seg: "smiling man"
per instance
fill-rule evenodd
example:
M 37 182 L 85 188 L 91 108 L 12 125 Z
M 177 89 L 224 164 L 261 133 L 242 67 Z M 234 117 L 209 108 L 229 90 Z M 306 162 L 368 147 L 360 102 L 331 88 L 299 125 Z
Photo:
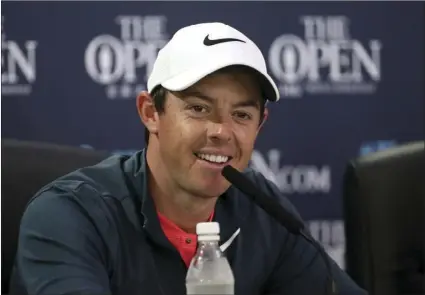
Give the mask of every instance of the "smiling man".
M 325 294 L 326 267 L 316 249 L 303 239 L 290 233 L 228 183 L 221 175 L 222 168 L 229 164 L 241 171 L 261 188 L 296 215 L 296 210 L 274 185 L 261 175 L 247 168 L 257 135 L 267 117 L 266 101 L 278 101 L 279 93 L 275 84 L 268 74 L 264 58 L 258 47 L 246 36 L 232 27 L 219 23 L 207 23 L 186 27 L 178 31 L 159 53 L 148 82 L 148 90 L 137 97 L 137 110 L 146 129 L 147 147 L 130 157 L 114 156 L 96 165 L 73 172 L 45 186 L 30 202 L 22 218 L 16 266 L 12 281 L 13 294 L 137 294 L 184 295 L 187 268 L 196 250 L 196 223 L 212 220 L 219 222 L 221 229 L 221 245 L 227 255 L 235 276 L 235 293 L 241 295 L 273 294 L 296 295 Z M 333 275 L 340 295 L 366 295 L 347 275 L 333 262 Z

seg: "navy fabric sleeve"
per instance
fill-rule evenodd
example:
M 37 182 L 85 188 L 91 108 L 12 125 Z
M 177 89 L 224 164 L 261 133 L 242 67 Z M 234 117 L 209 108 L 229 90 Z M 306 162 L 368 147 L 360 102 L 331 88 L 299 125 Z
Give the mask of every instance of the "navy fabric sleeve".
M 42 193 L 31 202 L 26 209 L 21 222 L 19 240 L 16 259 L 17 271 L 21 283 L 28 294 L 37 295 L 99 294 L 106 295 L 110 294 L 104 247 L 101 239 L 90 217 L 78 203 L 72 192 L 48 190 Z
M 283 248 L 278 250 L 280 254 L 274 270 L 266 285 L 267 290 L 265 294 L 300 295 L 322 294 L 325 295 L 325 285 L 327 272 L 325 264 L 317 249 L 302 237 L 291 234 L 282 227 L 281 233 L 285 236 L 285 242 Z M 333 275 L 338 291 L 338 295 L 365 295 L 368 293 L 357 286 L 351 278 L 328 256 L 331 262 Z M 285 197 L 281 193 L 275 184 L 268 180 L 263 176 L 255 171 L 257 184 L 271 196 L 279 199 L 279 202 L 289 211 L 301 219 L 300 215 L 290 201 Z

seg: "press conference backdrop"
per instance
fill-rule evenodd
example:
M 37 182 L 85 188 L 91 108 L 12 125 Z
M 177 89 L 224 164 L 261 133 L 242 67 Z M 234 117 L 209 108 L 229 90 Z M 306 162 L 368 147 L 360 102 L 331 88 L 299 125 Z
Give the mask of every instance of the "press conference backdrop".
M 195 23 L 213 21 L 225 22 L 243 31 L 257 43 L 264 54 L 272 76 L 278 84 L 283 98 L 278 104 L 270 104 L 270 117 L 259 137 L 250 165 L 267 176 L 292 200 L 308 223 L 312 232 L 339 264 L 344 267 L 344 236 L 342 219 L 341 186 L 343 171 L 348 160 L 361 154 L 424 138 L 424 3 L 359 3 L 213 2 L 2 2 L 2 137 L 49 142 L 109 150 L 113 153 L 129 153 L 144 147 L 142 126 L 135 107 L 135 96 L 144 88 L 158 51 L 178 28 Z

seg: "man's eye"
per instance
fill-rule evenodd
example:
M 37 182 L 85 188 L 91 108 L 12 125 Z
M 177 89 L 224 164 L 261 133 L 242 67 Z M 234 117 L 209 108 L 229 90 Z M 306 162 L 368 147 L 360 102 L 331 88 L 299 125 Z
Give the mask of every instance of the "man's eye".
M 204 107 L 199 105 L 194 105 L 190 107 L 190 109 L 197 113 L 200 113 L 205 112 L 208 110 Z
M 245 112 L 235 112 L 234 115 L 239 119 L 243 120 L 247 120 L 251 119 L 251 115 Z

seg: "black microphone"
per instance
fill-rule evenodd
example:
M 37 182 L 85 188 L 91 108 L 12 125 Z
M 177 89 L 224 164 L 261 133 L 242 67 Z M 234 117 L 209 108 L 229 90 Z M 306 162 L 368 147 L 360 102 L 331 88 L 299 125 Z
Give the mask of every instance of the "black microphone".
M 328 272 L 326 294 L 335 295 L 337 294 L 336 286 L 333 277 L 329 259 L 321 245 L 317 242 L 307 233 L 303 231 L 305 229 L 303 222 L 288 211 L 276 200 L 266 195 L 266 193 L 257 188 L 255 184 L 249 180 L 246 176 L 228 164 L 222 170 L 222 174 L 226 180 L 227 180 L 247 196 L 248 196 L 260 207 L 267 213 L 274 218 L 290 232 L 294 234 L 302 236 L 316 248 L 324 260 Z

